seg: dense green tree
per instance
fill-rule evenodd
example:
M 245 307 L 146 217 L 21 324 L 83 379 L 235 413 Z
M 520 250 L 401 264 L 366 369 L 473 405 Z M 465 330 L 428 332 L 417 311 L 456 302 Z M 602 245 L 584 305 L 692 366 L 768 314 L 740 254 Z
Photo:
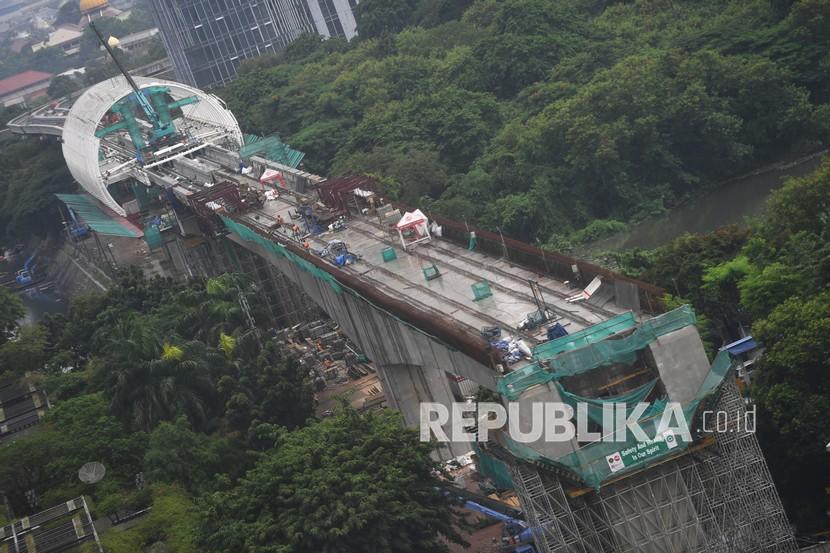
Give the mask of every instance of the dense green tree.
M 830 441 L 830 432 L 827 425 L 827 414 L 830 410 L 830 368 L 826 352 L 830 346 L 830 294 L 825 292 L 808 299 L 791 299 L 779 305 L 770 315 L 753 326 L 753 335 L 763 343 L 766 349 L 755 373 L 752 392 L 759 405 L 759 434 L 781 494 L 790 513 L 804 532 L 821 528 L 824 522 L 825 487 L 830 486 L 825 447 Z
M 61 402 L 48 412 L 46 418 L 35 433 L 19 438 L 0 449 L 0 482 L 15 512 L 21 514 L 31 512 L 25 493 L 34 489 L 41 507 L 48 507 L 84 493 L 99 494 L 98 488 L 83 485 L 77 477 L 78 469 L 87 462 L 98 461 L 107 467 L 107 486 L 100 488 L 100 493 L 105 494 L 131 484 L 135 474 L 141 470 L 141 462 L 146 443 L 146 435 L 125 432 L 123 426 L 109 414 L 106 401 L 98 394 L 91 394 Z
M 313 402 L 313 393 L 306 370 L 292 357 L 286 357 L 275 342 L 269 340 L 262 349 L 249 346 L 251 353 L 236 351 L 229 355 L 235 360 L 236 374 L 222 377 L 217 384 L 219 391 L 225 399 L 225 415 L 231 428 L 245 433 L 254 421 L 277 424 L 290 429 L 303 425 L 312 414 Z M 237 348 L 251 342 L 250 336 L 243 336 Z
M 18 323 L 25 315 L 25 309 L 19 297 L 6 287 L 0 287 L 0 346 L 5 343 L 12 331 L 17 327 Z
M 369 38 L 378 36 L 384 33 L 394 33 L 403 29 L 410 21 L 417 4 L 417 0 L 365 0 L 357 5 L 356 12 L 357 28 L 359 36 L 363 38 Z
M 345 408 L 335 416 L 294 432 L 281 434 L 274 449 L 266 453 L 254 469 L 231 490 L 212 495 L 205 504 L 200 540 L 205 551 L 274 552 L 402 552 L 406 551 L 447 552 L 447 547 L 441 536 L 458 539 L 451 525 L 453 516 L 446 498 L 436 488 L 431 475 L 436 466 L 430 457 L 431 444 L 419 442 L 414 431 L 402 429 L 400 417 L 390 412 L 360 415 Z
M 656 250 L 653 260 L 648 268 L 641 276 L 656 283 L 677 296 L 687 297 L 697 306 L 703 305 L 701 289 L 704 273 L 707 268 L 733 259 L 741 250 L 747 241 L 748 231 L 733 225 L 705 235 L 686 234 Z
M 73 76 L 67 75 L 59 75 L 52 80 L 47 91 L 50 98 L 54 99 L 58 99 L 68 95 L 82 88 L 83 84 L 81 81 Z
M 41 369 L 48 359 L 46 331 L 41 327 L 36 325 L 22 326 L 14 339 L 5 342 L 0 348 L 0 373 L 4 369 L 20 376 L 27 372 Z
M 55 26 L 66 24 L 77 25 L 81 19 L 80 2 L 65 2 L 59 7 L 55 22 Z
M 248 300 L 253 300 L 249 288 L 235 275 L 227 274 L 205 281 L 203 285 L 193 287 L 185 294 L 180 295 L 176 309 L 185 308 L 180 313 L 176 330 L 180 335 L 201 340 L 211 344 L 217 344 L 221 333 L 232 334 L 236 329 L 247 326 L 246 317 L 240 305 L 240 295 L 243 291 L 250 296 Z M 261 304 L 251 301 L 251 305 L 261 312 Z
M 262 71 L 246 73 L 222 92 L 245 127 L 260 133 L 280 132 L 286 141 L 306 151 L 309 170 L 347 174 L 366 170 L 391 187 L 387 195 L 407 194 L 406 201 L 423 200 L 436 212 L 465 217 L 465 201 L 499 207 L 473 210 L 471 221 L 495 231 L 499 227 L 518 238 L 549 243 L 601 217 L 627 221 L 660 213 L 690 195 L 790 151 L 816 148 L 830 136 L 830 108 L 827 103 L 827 34 L 820 22 L 826 18 L 827 0 L 805 0 L 783 8 L 762 0 L 746 2 L 629 2 L 522 0 L 472 2 L 462 17 L 427 28 L 423 13 L 443 10 L 439 2 L 361 3 L 358 9 L 374 16 L 380 38 L 361 31 L 361 40 L 329 51 L 307 38 L 296 55 L 269 58 Z M 416 186 L 413 178 L 403 178 L 406 154 L 435 151 L 449 172 L 444 185 Z M 388 162 L 390 152 L 397 152 L 401 162 Z
M 124 352 L 105 366 L 110 384 L 107 390 L 113 412 L 123 420 L 142 430 L 150 431 L 161 421 L 174 419 L 178 415 L 183 413 L 196 428 L 204 429 L 215 412 L 215 391 L 210 374 L 210 364 L 220 362 L 221 356 L 213 354 L 200 342 L 188 342 L 181 346 L 165 343 L 161 347 L 148 341 L 132 345 L 135 339 L 122 337 L 120 333 L 114 333 L 113 343 L 123 344 Z M 129 329 L 130 335 L 142 335 L 153 330 L 145 330 L 134 325 Z
M 43 236 L 51 231 L 59 231 L 61 219 L 57 209 L 58 202 L 53 193 L 72 192 L 72 181 L 58 145 L 47 140 L 27 139 L 5 144 L 0 152 L 0 235 L 7 240 L 21 240 L 34 234 Z
M 163 422 L 150 434 L 148 447 L 144 457 L 145 476 L 150 482 L 178 483 L 191 493 L 196 493 L 214 488 L 220 475 L 228 475 L 232 478 L 242 476 L 250 464 L 245 451 L 239 444 L 230 439 L 217 436 L 210 436 L 193 431 L 186 417 L 180 417 L 173 423 Z

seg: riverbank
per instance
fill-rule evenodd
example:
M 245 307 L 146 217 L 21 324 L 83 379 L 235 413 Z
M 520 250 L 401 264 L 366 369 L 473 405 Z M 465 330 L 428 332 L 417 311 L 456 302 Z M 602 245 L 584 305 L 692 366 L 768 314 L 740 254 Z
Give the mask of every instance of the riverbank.
M 573 253 L 578 257 L 592 258 L 604 252 L 628 250 L 636 248 L 647 249 L 657 248 L 686 233 L 707 233 L 729 224 L 745 224 L 747 219 L 761 214 L 772 191 L 783 185 L 786 179 L 811 174 L 819 165 L 823 156 L 827 154 L 828 149 L 795 160 L 782 162 L 759 169 L 743 176 L 731 179 L 716 187 L 703 191 L 698 195 L 664 215 L 638 223 L 627 230 L 588 244 L 579 245 Z

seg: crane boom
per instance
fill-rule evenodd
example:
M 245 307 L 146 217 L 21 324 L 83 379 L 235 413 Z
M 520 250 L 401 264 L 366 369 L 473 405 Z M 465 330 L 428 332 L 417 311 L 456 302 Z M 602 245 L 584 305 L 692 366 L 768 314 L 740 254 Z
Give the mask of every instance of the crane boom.
M 144 95 L 133 78 L 123 66 L 116 56 L 110 45 L 109 45 L 93 22 L 91 21 L 89 24 L 99 40 L 115 63 L 119 70 L 124 76 L 133 90 L 137 101 L 155 129 L 161 126 L 160 119 L 147 98 Z

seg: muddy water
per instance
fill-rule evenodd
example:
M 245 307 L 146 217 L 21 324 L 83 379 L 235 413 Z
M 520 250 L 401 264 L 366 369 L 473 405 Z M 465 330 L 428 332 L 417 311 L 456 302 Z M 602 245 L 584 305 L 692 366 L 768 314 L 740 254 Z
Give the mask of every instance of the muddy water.
M 772 191 L 781 186 L 786 178 L 806 175 L 815 170 L 821 162 L 821 155 L 814 155 L 786 165 L 780 165 L 770 169 L 733 180 L 716 189 L 706 192 L 662 216 L 639 223 L 625 232 L 616 234 L 582 247 L 586 253 L 593 253 L 640 248 L 650 249 L 660 246 L 685 233 L 703 233 L 710 232 L 725 225 L 742 223 L 748 217 L 756 216 L 762 213 L 767 199 Z

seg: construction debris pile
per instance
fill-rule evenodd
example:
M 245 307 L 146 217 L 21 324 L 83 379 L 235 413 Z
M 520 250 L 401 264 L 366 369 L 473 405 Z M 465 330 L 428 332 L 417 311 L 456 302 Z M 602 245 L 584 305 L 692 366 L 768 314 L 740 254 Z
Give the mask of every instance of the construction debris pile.
M 527 344 L 521 339 L 514 337 L 502 337 L 502 332 L 500 327 L 485 327 L 481 329 L 481 336 L 488 341 L 490 347 L 501 353 L 503 361 L 509 365 L 512 365 L 522 360 L 531 359 L 532 353 Z
M 278 338 L 284 342 L 289 350 L 296 355 L 303 367 L 307 368 L 318 391 L 332 385 L 347 383 L 351 379 L 358 379 L 376 372 L 366 356 L 361 353 L 351 341 L 342 334 L 337 323 L 331 320 L 317 320 L 284 329 L 278 332 Z

